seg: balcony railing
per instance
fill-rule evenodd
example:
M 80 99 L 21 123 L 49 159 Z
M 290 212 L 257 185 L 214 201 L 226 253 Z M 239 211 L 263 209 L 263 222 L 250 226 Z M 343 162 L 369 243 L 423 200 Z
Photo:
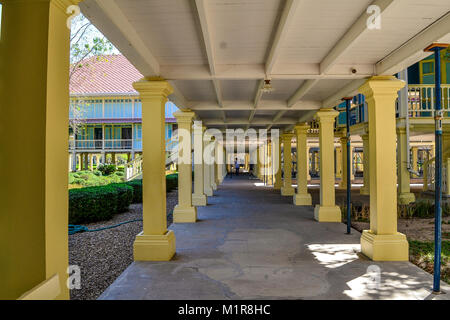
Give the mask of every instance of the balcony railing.
M 409 117 L 416 118 L 431 117 L 435 117 L 435 85 L 409 85 L 408 90 L 408 109 Z M 441 101 L 442 109 L 444 112 L 444 116 L 450 116 L 450 85 L 446 84 L 441 86 Z
M 135 139 L 122 139 L 88 140 L 76 140 L 75 142 L 72 138 L 69 142 L 69 150 L 74 150 L 74 146 L 76 150 L 125 150 L 142 149 L 137 147 L 136 149 L 137 145 L 141 146 L 141 140 Z

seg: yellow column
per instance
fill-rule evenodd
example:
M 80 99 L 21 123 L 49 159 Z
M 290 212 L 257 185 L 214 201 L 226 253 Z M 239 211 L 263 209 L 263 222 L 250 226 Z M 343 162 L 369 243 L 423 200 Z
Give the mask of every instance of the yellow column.
M 347 138 L 348 137 L 344 136 L 340 138 L 341 150 L 341 165 L 340 163 L 341 169 L 341 179 L 338 188 L 341 189 L 346 189 L 347 187 L 347 169 L 348 171 L 347 164 Z
M 114 165 L 116 165 L 116 154 L 115 153 L 111 153 L 111 163 Z
M 194 192 L 192 195 L 192 204 L 196 206 L 207 206 L 207 199 L 206 195 L 204 191 L 204 172 L 203 149 L 203 133 L 206 128 L 202 126 L 202 121 L 195 121 L 193 126 L 194 142 Z
M 397 167 L 398 189 L 398 202 L 401 204 L 408 204 L 415 201 L 415 195 L 410 192 L 410 174 L 407 168 L 407 151 L 406 130 L 403 126 L 403 128 L 397 128 Z
M 167 230 L 166 213 L 165 156 L 165 104 L 167 101 L 167 96 L 174 91 L 167 81 L 156 79 L 147 79 L 145 78 L 133 84 L 134 89 L 139 92 L 142 103 L 142 116 L 143 172 L 143 232 L 137 235 L 134 245 L 134 260 L 139 261 L 167 261 L 171 259 L 175 252 L 175 236 L 172 230 Z
M 2 133 L 0 137 L 0 160 L 2 167 L 0 193 L 1 212 L 0 219 L 0 299 L 32 298 L 37 299 L 69 299 L 69 291 L 66 284 L 68 261 L 68 239 L 67 230 L 68 214 L 67 169 L 68 153 L 69 51 L 70 31 L 66 25 L 66 7 L 59 1 L 22 1 L 2 0 L 2 9 L 0 59 L 1 63 L 0 82 L 1 109 L 0 126 Z M 67 5 L 77 3 L 66 0 Z M 30 153 L 34 158 L 30 162 Z
M 284 177 L 283 186 L 281 189 L 281 195 L 286 196 L 293 196 L 295 192 L 294 188 L 292 186 L 292 165 L 291 146 L 291 142 L 293 137 L 293 133 L 284 133 L 282 136 L 283 147 L 284 167 Z
M 412 167 L 413 171 L 418 172 L 418 147 L 413 147 L 411 148 L 412 154 Z M 418 178 L 418 176 L 414 174 L 412 174 L 413 179 L 414 178 Z
M 217 162 L 218 160 L 217 167 L 217 178 L 218 184 L 222 184 L 224 176 L 223 175 L 223 163 L 224 163 L 223 159 L 224 151 L 223 146 L 218 144 L 216 150 L 217 150 L 216 155 L 217 153 Z
M 256 149 L 256 166 L 255 164 L 256 170 L 256 176 L 259 180 L 261 176 L 260 173 L 260 148 L 259 145 Z
M 335 203 L 335 190 L 334 186 L 335 182 L 334 169 L 334 121 L 339 112 L 332 109 L 323 109 L 317 112 L 317 118 L 319 122 L 319 155 L 320 185 L 320 205 L 316 205 L 314 212 L 315 219 L 320 222 L 341 222 L 341 212 L 339 207 Z
M 272 150 L 272 144 L 270 140 L 268 140 L 267 145 L 267 156 L 268 160 L 267 165 L 267 184 L 271 186 L 273 185 L 273 169 Z
M 397 232 L 397 206 L 395 170 L 396 150 L 396 134 L 395 103 L 398 91 L 406 84 L 392 76 L 376 76 L 369 79 L 359 88 L 359 92 L 365 95 L 368 104 L 369 124 L 369 138 L 370 202 L 370 230 L 364 230 L 361 239 L 361 249 L 363 254 L 375 261 L 408 261 L 408 243 L 405 235 Z
M 311 181 L 310 170 L 311 168 L 310 163 L 311 159 L 310 152 L 310 148 L 308 145 L 307 150 L 307 180 L 310 181 Z
M 211 152 L 209 152 L 211 147 L 211 135 L 207 133 L 204 133 L 203 140 L 204 145 L 204 149 L 209 149 L 206 151 L 204 151 L 203 159 L 204 161 L 204 167 L 203 165 L 204 173 L 204 193 L 208 196 L 213 196 L 213 191 L 211 181 L 211 172 L 212 172 L 211 168 L 212 164 L 211 165 L 212 159 Z M 206 128 L 203 129 L 206 130 Z
M 192 205 L 192 165 L 191 156 L 192 150 L 191 141 L 192 139 L 191 134 L 192 123 L 195 113 L 186 111 L 177 111 L 172 115 L 177 119 L 178 129 L 178 139 L 179 137 L 178 149 L 178 204 L 174 207 L 173 218 L 174 223 L 194 223 L 197 219 L 197 208 Z
M 211 163 L 210 168 L 211 172 L 210 177 L 211 181 L 210 182 L 211 186 L 214 191 L 217 190 L 216 175 L 216 144 L 215 137 L 212 137 L 212 141 L 211 142 L 212 146 L 211 155 Z
M 350 176 L 351 182 L 354 181 L 354 163 L 355 165 L 354 156 L 354 148 L 355 147 L 351 146 L 350 151 Z M 351 141 L 351 138 L 350 139 Z
M 221 151 L 221 147 L 217 141 L 216 140 L 215 147 L 215 181 L 216 186 L 219 186 L 221 183 L 220 175 L 221 169 L 221 158 L 222 156 Z
M 274 187 L 275 190 L 280 190 L 283 184 L 282 178 L 281 157 L 281 139 L 279 136 L 276 141 L 274 140 L 274 151 L 279 153 L 273 157 L 278 159 L 278 161 L 274 161 L 275 180 Z
M 370 157 L 369 152 L 369 136 L 367 133 L 362 135 L 363 145 L 363 186 L 360 190 L 360 194 L 365 195 L 369 195 L 370 193 L 370 170 L 369 161 Z
M 94 167 L 93 168 L 94 164 L 93 159 L 94 154 L 89 154 L 89 168 L 87 168 L 91 171 L 93 171 Z
M 341 178 L 342 180 L 342 149 L 340 146 L 336 148 L 336 178 Z
M 297 143 L 297 192 L 293 198 L 294 205 L 312 205 L 312 201 L 311 196 L 308 192 L 307 187 L 307 130 L 311 127 L 307 124 L 300 124 L 295 126 L 296 137 Z

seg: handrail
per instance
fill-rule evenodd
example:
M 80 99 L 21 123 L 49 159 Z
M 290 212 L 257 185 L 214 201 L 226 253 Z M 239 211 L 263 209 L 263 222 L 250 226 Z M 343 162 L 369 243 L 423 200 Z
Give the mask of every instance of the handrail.
M 129 162 L 125 165 L 126 171 L 126 181 L 128 181 L 132 180 L 141 174 L 142 172 L 143 165 L 142 156 L 137 156 L 137 157 Z
M 429 190 L 434 191 L 435 187 L 434 182 L 435 184 L 435 157 L 427 160 L 423 163 L 423 191 L 427 191 Z M 443 161 L 443 165 L 442 186 L 442 192 L 446 194 L 447 192 L 447 177 L 448 165 L 447 161 Z M 443 159 L 448 159 L 450 156 L 450 149 L 444 152 L 442 156 Z

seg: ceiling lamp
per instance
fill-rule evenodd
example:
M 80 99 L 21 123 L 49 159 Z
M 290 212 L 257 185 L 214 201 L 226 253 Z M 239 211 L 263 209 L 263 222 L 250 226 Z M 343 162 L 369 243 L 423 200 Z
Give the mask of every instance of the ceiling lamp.
M 275 90 L 274 89 L 271 84 L 271 80 L 269 79 L 265 79 L 264 82 L 264 84 L 262 88 L 262 92 L 265 93 L 270 93 Z

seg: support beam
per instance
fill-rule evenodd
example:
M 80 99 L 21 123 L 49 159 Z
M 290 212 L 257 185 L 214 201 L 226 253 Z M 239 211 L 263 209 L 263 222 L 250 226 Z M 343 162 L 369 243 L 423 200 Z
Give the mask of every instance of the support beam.
M 293 136 L 293 133 L 285 133 L 281 136 L 283 144 L 284 172 L 283 186 L 281 189 L 281 196 L 294 196 L 295 191 L 292 185 L 292 165 L 291 144 Z
M 192 205 L 192 163 L 191 159 L 192 149 L 191 144 L 192 138 L 191 134 L 192 122 L 195 115 L 193 112 L 176 111 L 173 115 L 177 120 L 178 128 L 178 137 L 179 141 L 178 146 L 178 203 L 175 207 L 173 213 L 173 219 L 174 223 L 195 223 L 197 219 L 197 208 Z
M 307 187 L 308 166 L 307 165 L 308 158 L 307 157 L 307 132 L 310 127 L 311 126 L 307 123 L 295 125 L 295 131 L 297 146 L 297 192 L 293 198 L 294 205 L 301 206 L 308 206 L 312 205 L 312 200 L 311 196 L 308 192 Z
M 142 120 L 143 167 L 146 167 L 143 171 L 143 231 L 137 235 L 134 244 L 134 261 L 167 261 L 171 259 L 175 253 L 175 236 L 172 230 L 167 230 L 166 209 L 165 164 L 165 106 L 168 95 L 172 93 L 172 88 L 167 81 L 161 81 L 143 79 L 133 84 L 134 89 L 139 92 L 142 103 Z
M 204 191 L 204 171 L 203 148 L 203 134 L 206 128 L 203 126 L 201 121 L 194 121 L 193 132 L 194 130 L 194 192 L 192 195 L 192 204 L 196 206 L 207 206 L 207 199 L 206 195 Z
M 0 300 L 34 297 L 40 299 L 69 299 L 69 291 L 66 284 L 68 261 L 68 236 L 67 232 L 68 212 L 68 182 L 67 178 L 68 146 L 69 86 L 69 51 L 70 31 L 66 25 L 67 18 L 66 7 L 59 1 L 19 1 L 3 0 L 2 8 L 0 59 L 1 63 L 0 82 L 1 109 L 0 128 L 4 134 L 0 135 L 0 157 L 3 169 L 1 174 L 0 201 L 2 205 L 0 217 Z M 54 290 L 42 291 L 49 283 Z M 78 1 L 65 1 L 69 5 Z
M 323 109 L 316 113 L 319 124 L 319 135 L 320 187 L 320 205 L 316 205 L 314 212 L 315 219 L 320 222 L 341 222 L 341 210 L 335 203 L 335 196 L 334 155 L 334 122 L 339 113 L 335 110 L 331 109 Z
M 395 104 L 397 93 L 406 83 L 391 76 L 376 76 L 368 80 L 359 90 L 365 97 L 368 104 L 369 124 L 370 186 L 370 230 L 364 230 L 361 239 L 361 249 L 363 254 L 375 261 L 408 261 L 408 243 L 405 235 L 397 232 L 397 201 L 396 192 L 397 188 L 395 167 L 396 153 L 396 131 Z

